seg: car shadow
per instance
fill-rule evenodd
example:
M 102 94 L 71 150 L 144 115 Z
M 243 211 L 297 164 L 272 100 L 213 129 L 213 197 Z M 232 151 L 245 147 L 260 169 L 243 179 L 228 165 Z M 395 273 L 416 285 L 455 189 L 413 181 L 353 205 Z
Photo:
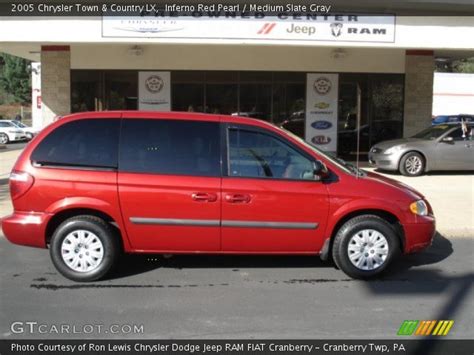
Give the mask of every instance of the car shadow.
M 466 170 L 467 171 L 463 171 L 459 170 L 461 171 L 433 171 L 427 172 L 420 176 L 457 176 L 474 175 L 474 171 Z M 398 172 L 394 171 L 389 171 L 376 168 L 374 172 L 386 175 L 395 176 L 404 176 Z
M 435 314 L 426 316 L 431 320 L 456 320 L 456 315 L 464 311 L 465 303 L 469 297 L 474 281 L 474 272 L 467 272 L 460 274 L 449 273 L 436 265 L 453 253 L 452 243 L 438 232 L 431 247 L 420 253 L 406 256 L 390 267 L 382 278 L 363 283 L 367 290 L 375 297 L 405 297 L 415 295 L 437 295 L 441 293 L 445 295 L 445 303 L 435 310 Z M 426 355 L 443 353 L 450 353 L 449 344 L 443 343 L 443 337 L 427 336 L 418 339 L 410 354 L 422 354 Z M 461 248 L 472 249 L 472 239 L 468 238 L 457 239 L 457 247 Z M 418 266 L 432 265 L 432 267 L 417 269 Z M 407 313 L 406 319 L 417 318 Z M 379 282 L 381 281 L 393 281 L 391 282 Z
M 124 254 L 115 270 L 107 279 L 118 279 L 148 272 L 159 268 L 186 269 L 202 269 L 211 268 L 232 269 L 261 268 L 335 268 L 333 261 L 323 262 L 317 255 L 305 256 L 269 255 L 177 255 L 168 258 L 161 255 L 149 254 Z M 409 280 L 416 284 L 418 280 L 427 280 L 427 276 L 424 271 L 410 270 L 419 266 L 435 264 L 449 257 L 453 253 L 452 242 L 437 232 L 431 247 L 419 253 L 403 256 L 394 262 L 382 276 L 371 281 L 405 281 Z M 341 280 L 349 279 L 341 270 L 340 275 Z M 399 286 L 398 284 L 393 290 L 389 288 L 386 292 L 394 292 Z
M 122 256 L 116 268 L 106 279 L 110 280 L 123 278 L 148 272 L 154 270 L 162 268 L 182 270 L 189 269 L 228 269 L 237 270 L 249 268 L 329 268 L 334 268 L 333 262 L 323 262 L 317 255 L 305 256 L 269 255 L 211 255 L 207 254 L 195 255 L 175 255 L 168 257 L 162 255 L 148 254 L 127 254 Z

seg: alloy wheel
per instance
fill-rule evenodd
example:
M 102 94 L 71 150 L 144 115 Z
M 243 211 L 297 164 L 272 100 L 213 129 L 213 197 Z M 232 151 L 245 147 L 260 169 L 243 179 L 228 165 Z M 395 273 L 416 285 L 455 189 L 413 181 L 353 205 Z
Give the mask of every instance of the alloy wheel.
M 8 141 L 8 136 L 5 134 L 0 134 L 0 144 L 6 144 Z
M 421 159 L 417 156 L 411 156 L 407 158 L 405 162 L 405 166 L 406 170 L 409 174 L 414 175 L 419 173 L 423 165 Z

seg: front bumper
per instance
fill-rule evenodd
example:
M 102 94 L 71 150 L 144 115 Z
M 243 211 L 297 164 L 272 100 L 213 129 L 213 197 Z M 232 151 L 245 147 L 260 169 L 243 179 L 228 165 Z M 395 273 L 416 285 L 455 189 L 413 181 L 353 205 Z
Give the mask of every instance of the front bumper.
M 399 166 L 400 154 L 391 154 L 375 153 L 371 150 L 368 155 L 369 164 L 378 168 L 385 170 L 398 171 Z
M 31 212 L 15 212 L 12 214 L 1 219 L 1 225 L 4 235 L 10 242 L 15 244 L 35 247 L 44 248 L 46 247 L 46 242 L 45 238 L 46 226 L 51 216 L 51 214 Z
M 413 253 L 421 250 L 431 245 L 436 232 L 436 224 L 434 216 L 421 217 L 419 222 L 415 223 L 411 223 L 403 224 L 403 227 L 405 235 L 404 253 Z
M 13 141 L 18 141 L 26 139 L 26 135 L 22 133 L 23 134 L 16 133 L 15 134 L 11 134 L 10 136 L 10 140 Z

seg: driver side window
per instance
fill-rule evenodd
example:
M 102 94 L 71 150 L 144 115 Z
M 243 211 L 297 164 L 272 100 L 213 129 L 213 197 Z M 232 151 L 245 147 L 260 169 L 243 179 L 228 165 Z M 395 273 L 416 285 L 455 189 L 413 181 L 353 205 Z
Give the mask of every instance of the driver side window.
M 234 176 L 256 178 L 290 179 L 297 180 L 314 180 L 313 167 L 313 163 L 294 149 L 280 140 L 270 135 L 263 133 L 253 131 L 238 129 L 229 129 L 229 176 Z
M 458 128 L 449 134 L 448 133 L 448 137 L 452 137 L 454 141 L 462 141 L 463 139 L 463 132 L 461 128 Z

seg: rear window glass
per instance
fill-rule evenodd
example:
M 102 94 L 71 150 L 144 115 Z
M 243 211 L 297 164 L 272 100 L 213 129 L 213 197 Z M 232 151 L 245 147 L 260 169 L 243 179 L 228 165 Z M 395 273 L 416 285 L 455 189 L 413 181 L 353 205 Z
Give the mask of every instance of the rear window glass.
M 192 175 L 199 176 L 220 176 L 221 172 L 220 163 L 220 132 L 219 123 L 213 122 L 178 120 L 129 119 L 123 121 L 121 141 L 119 167 L 121 171 L 157 174 Z
M 95 167 L 116 168 L 118 157 L 119 119 L 85 119 L 67 123 L 57 128 L 42 140 L 31 156 L 32 161 L 40 164 L 73 166 L 82 167 Z

